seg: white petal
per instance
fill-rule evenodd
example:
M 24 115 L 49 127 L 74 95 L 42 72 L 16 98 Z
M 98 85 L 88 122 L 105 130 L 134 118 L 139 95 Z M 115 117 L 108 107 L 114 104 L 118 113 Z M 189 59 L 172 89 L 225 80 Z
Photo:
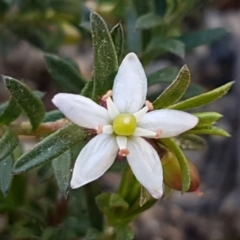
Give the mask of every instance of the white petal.
M 127 137 L 123 136 L 117 136 L 116 139 L 118 146 L 120 150 L 128 148 L 127 147 Z
M 152 131 L 162 130 L 160 138 L 166 138 L 176 136 L 196 126 L 198 122 L 198 118 L 195 116 L 191 114 L 182 111 L 167 109 L 164 109 L 160 110 L 156 110 L 148 113 L 143 116 L 138 123 L 138 126 Z
M 123 60 L 120 66 L 117 74 L 114 81 L 113 90 L 113 100 L 118 110 L 122 113 L 134 113 L 138 111 L 143 105 L 145 101 L 147 92 L 147 79 L 143 68 L 137 56 L 133 53 L 129 53 Z
M 134 136 L 147 137 L 152 138 L 156 138 L 157 133 L 153 131 L 142 128 L 137 127 L 134 132 L 133 135 Z
M 110 117 L 112 120 L 118 115 L 119 115 L 119 112 L 112 100 L 111 97 L 108 97 L 106 101 L 107 105 L 108 112 Z
M 160 159 L 157 153 L 153 147 L 147 142 L 143 138 L 137 137 L 133 137 L 128 139 L 128 147 L 130 154 L 126 157 L 132 170 L 138 180 L 149 192 L 154 198 L 161 198 L 163 191 L 163 178 L 162 167 Z
M 104 134 L 100 134 L 93 138 L 83 149 L 80 153 L 75 163 L 75 164 L 71 181 L 71 187 L 76 188 L 80 187 L 98 178 L 106 172 L 108 168 L 112 165 L 115 159 L 117 154 L 118 148 L 115 138 L 111 135 Z
M 106 109 L 95 103 L 95 102 L 88 98 L 78 95 L 74 94 L 60 93 L 56 95 L 55 95 L 52 101 L 60 110 L 63 114 L 73 122 L 78 125 L 85 128 L 95 129 L 100 125 L 104 126 L 110 123 L 110 120 L 109 115 Z

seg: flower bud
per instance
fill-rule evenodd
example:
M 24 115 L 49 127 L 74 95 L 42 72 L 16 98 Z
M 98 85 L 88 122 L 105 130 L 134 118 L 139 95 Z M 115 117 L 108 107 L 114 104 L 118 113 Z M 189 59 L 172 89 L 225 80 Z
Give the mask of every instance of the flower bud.
M 164 183 L 173 189 L 181 191 L 182 189 L 182 175 L 180 166 L 178 162 L 178 160 L 174 154 L 167 150 L 165 154 L 161 159 L 163 170 L 163 179 Z M 192 192 L 197 190 L 200 184 L 200 178 L 199 173 L 196 167 L 192 162 L 188 160 L 188 162 L 190 173 L 191 181 L 190 186 L 188 190 L 188 192 Z

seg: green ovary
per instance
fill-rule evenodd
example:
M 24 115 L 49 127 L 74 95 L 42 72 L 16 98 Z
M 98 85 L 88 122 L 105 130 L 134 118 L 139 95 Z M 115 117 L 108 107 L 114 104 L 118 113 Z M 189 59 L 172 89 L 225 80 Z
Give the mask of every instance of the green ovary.
M 134 132 L 137 126 L 137 122 L 135 116 L 131 114 L 119 114 L 113 121 L 113 130 L 115 134 L 123 136 L 131 136 Z

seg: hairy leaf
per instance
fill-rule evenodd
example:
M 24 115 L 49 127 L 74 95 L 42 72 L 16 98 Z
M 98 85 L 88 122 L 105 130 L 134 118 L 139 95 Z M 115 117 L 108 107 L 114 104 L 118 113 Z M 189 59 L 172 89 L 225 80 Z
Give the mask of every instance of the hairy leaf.
M 52 55 L 48 54 L 44 56 L 45 62 L 48 71 L 53 78 L 61 87 L 64 92 L 76 93 L 80 93 L 80 92 L 83 87 L 85 83 L 84 79 L 82 78 L 76 68 L 72 66 L 72 64 L 65 60 L 59 58 L 59 57 Z
M 181 102 L 175 104 L 169 107 L 170 108 L 180 110 L 185 110 L 194 108 L 202 106 L 214 101 L 219 98 L 225 95 L 229 90 L 233 83 L 234 82 L 231 82 L 224 85 L 213 90 L 194 97 Z
M 169 85 L 159 97 L 155 100 L 153 104 L 156 109 L 169 107 L 171 105 L 178 101 L 183 95 L 188 87 L 190 82 L 190 72 L 186 65 L 184 65 L 181 69 L 178 75 L 174 81 Z
M 105 94 L 108 90 L 112 89 L 114 78 L 116 73 L 118 69 L 118 60 L 113 41 L 109 31 L 106 24 L 102 18 L 95 12 L 91 12 L 90 19 L 91 23 L 92 35 L 93 48 L 94 56 L 94 67 L 93 71 L 94 71 L 93 75 L 94 83 L 94 99 Z
M 11 95 L 24 112 L 28 117 L 32 125 L 33 129 L 37 128 L 44 118 L 45 114 L 45 109 L 43 104 L 39 99 L 26 85 L 19 81 L 10 77 L 4 76 L 3 77 L 4 83 Z
M 7 156 L 11 154 L 13 150 L 17 147 L 19 141 L 17 136 L 15 134 L 10 128 L 6 128 L 6 130 L 4 134 L 0 140 L 0 161 L 4 160 Z
M 79 142 L 85 139 L 86 135 L 85 131 L 78 126 L 72 124 L 68 124 L 68 125 L 52 134 L 47 137 L 42 141 L 35 146 L 31 151 L 27 152 L 21 156 L 15 164 L 13 169 L 13 173 L 18 174 L 31 169 L 38 166 L 59 156 L 69 149 L 69 148 L 73 146 Z

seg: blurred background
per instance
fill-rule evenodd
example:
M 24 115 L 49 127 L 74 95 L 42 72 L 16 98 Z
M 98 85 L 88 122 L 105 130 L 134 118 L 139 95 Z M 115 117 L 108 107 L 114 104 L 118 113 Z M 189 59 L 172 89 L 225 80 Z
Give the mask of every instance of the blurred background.
M 47 110 L 53 110 L 54 106 L 51 102 L 53 95 L 64 90 L 50 75 L 44 61 L 45 54 L 54 54 L 79 68 L 82 78 L 88 81 L 91 77 L 93 58 L 90 30 L 89 15 L 91 10 L 97 11 L 111 28 L 121 21 L 125 35 L 125 54 L 132 51 L 138 54 L 146 70 L 147 75 L 152 79 L 149 89 L 149 100 L 154 99 L 175 77 L 179 68 L 186 63 L 191 71 L 192 84 L 185 98 L 210 90 L 230 81 L 235 81 L 234 86 L 228 95 L 214 103 L 197 111 L 217 111 L 224 115 L 218 124 L 231 134 L 231 138 L 212 136 L 204 136 L 209 145 L 206 149 L 199 151 L 187 151 L 187 155 L 198 167 L 201 178 L 200 190 L 204 193 L 201 197 L 196 193 L 186 193 L 182 195 L 179 191 L 174 191 L 166 198 L 157 202 L 155 206 L 142 214 L 132 225 L 136 234 L 135 240 L 235 240 L 240 239 L 240 135 L 239 127 L 240 115 L 240 7 L 240 0 L 191 0 L 181 1 L 175 0 L 163 1 L 159 0 L 147 1 L 125 0 L 0 0 L 0 73 L 21 80 L 33 90 L 39 90 L 46 93 L 43 100 Z M 62 224 L 62 214 L 55 208 L 65 209 L 66 201 L 59 194 L 51 174 L 42 168 L 26 177 L 18 177 L 12 186 L 29 185 L 24 191 L 15 192 L 15 201 L 9 192 L 8 198 L 0 197 L 0 239 L 54 239 L 43 237 L 43 228 L 58 227 Z M 61 214 L 55 219 L 45 219 L 40 221 L 37 217 L 38 213 L 35 208 L 39 208 L 46 196 L 51 200 L 51 207 L 46 207 L 46 211 Z M 101 178 L 101 184 L 106 190 L 115 191 L 119 182 L 119 173 L 110 172 Z M 8 93 L 0 80 L 0 104 L 8 100 Z M 28 148 L 37 140 L 26 138 L 22 138 L 23 148 Z M 41 230 L 29 231 L 31 224 L 38 224 L 42 224 Z M 169 72 L 158 76 L 157 70 L 169 67 Z M 83 224 L 78 235 L 88 226 Z M 23 206 L 27 201 L 31 209 Z M 69 225 L 75 225 L 71 220 L 70 216 Z M 34 186 L 39 189 L 34 191 Z

